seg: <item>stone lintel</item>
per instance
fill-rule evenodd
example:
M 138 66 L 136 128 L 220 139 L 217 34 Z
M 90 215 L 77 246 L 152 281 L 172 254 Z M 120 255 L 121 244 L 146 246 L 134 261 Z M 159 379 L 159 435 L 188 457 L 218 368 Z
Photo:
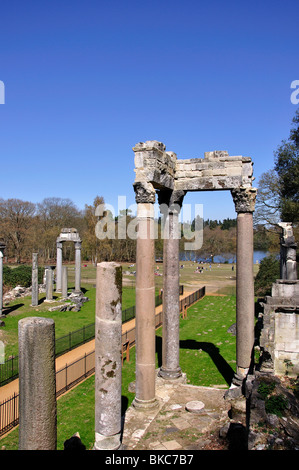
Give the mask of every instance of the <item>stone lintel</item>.
M 135 153 L 135 183 L 150 183 L 154 189 L 167 190 L 199 191 L 202 190 L 229 190 L 236 189 L 240 187 L 252 187 L 253 164 L 250 157 L 239 156 L 229 156 L 228 151 L 221 151 L 205 152 L 205 158 L 178 159 L 175 153 L 170 151 L 166 151 L 166 147 L 162 142 L 154 141 L 147 141 L 136 144 L 133 150 Z

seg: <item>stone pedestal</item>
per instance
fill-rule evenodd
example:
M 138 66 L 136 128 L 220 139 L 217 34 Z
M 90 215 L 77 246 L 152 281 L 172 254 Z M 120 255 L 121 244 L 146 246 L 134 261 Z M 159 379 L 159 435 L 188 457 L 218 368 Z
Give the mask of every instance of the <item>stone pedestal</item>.
M 121 340 L 122 330 L 122 270 L 121 266 L 115 263 L 104 263 L 97 264 L 96 314 L 95 359 L 95 439 L 94 450 L 116 450 L 120 448 L 121 444 L 121 351 L 122 344 Z
M 32 298 L 31 305 L 34 306 L 38 306 L 39 289 L 38 282 L 38 253 L 33 253 L 32 258 Z
M 154 268 L 155 264 L 154 237 L 154 209 L 153 204 L 155 200 L 155 191 L 149 183 L 147 186 L 139 185 L 135 187 L 137 207 L 138 227 L 136 254 L 136 393 L 133 405 L 137 408 L 147 408 L 156 406 L 155 387 L 155 289 Z
M 19 396 L 19 450 L 56 450 L 57 434 L 57 419 L 55 369 L 55 326 L 53 320 L 38 317 L 29 317 L 19 321 Z

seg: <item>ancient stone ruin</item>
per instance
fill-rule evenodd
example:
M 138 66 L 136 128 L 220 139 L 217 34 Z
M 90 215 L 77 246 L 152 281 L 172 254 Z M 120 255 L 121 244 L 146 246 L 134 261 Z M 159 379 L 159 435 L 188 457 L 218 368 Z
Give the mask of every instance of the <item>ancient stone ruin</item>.
M 175 153 L 167 151 L 163 143 L 155 141 L 137 143 L 133 149 L 135 156 L 135 178 L 134 187 L 137 206 L 137 215 L 139 223 L 136 258 L 136 327 L 137 331 L 136 352 L 136 392 L 134 407 L 145 408 L 155 406 L 155 351 L 154 298 L 155 292 L 154 269 L 154 240 L 150 235 L 153 231 L 153 220 L 155 198 L 157 193 L 159 204 L 169 207 L 167 212 L 169 236 L 164 239 L 164 252 L 163 347 L 162 367 L 159 374 L 167 380 L 179 379 L 182 375 L 178 361 L 179 355 L 179 262 L 179 239 L 175 236 L 177 232 L 178 216 L 185 194 L 189 191 L 201 191 L 230 190 L 237 214 L 237 317 L 236 321 L 237 339 L 237 348 L 236 352 L 237 370 L 231 388 L 239 389 L 249 372 L 254 342 L 254 294 L 253 271 L 253 214 L 255 207 L 256 189 L 252 187 L 253 175 L 253 164 L 250 157 L 231 156 L 225 151 L 206 152 L 204 158 L 178 159 Z
M 62 244 L 65 242 L 70 241 L 74 242 L 75 246 L 75 287 L 74 294 L 81 294 L 81 246 L 82 242 L 79 235 L 77 229 L 73 228 L 63 228 L 60 234 L 57 238 L 56 243 L 57 250 L 56 281 L 56 292 L 62 292 Z
M 297 245 L 293 235 L 292 224 L 288 223 L 279 223 L 282 229 L 281 240 L 280 267 L 281 279 L 276 280 L 272 287 L 271 295 L 266 297 L 262 304 L 263 310 L 260 343 L 262 350 L 263 370 L 268 370 L 279 376 L 286 374 L 296 378 L 299 374 L 299 281 L 297 280 L 296 249 Z

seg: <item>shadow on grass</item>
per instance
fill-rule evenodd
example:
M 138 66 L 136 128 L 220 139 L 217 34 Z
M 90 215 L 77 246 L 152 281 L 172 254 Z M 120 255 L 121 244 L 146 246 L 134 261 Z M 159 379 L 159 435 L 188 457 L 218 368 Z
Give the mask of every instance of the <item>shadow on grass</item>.
M 21 307 L 25 305 L 22 303 L 17 304 L 12 306 L 6 307 L 3 308 L 3 314 L 6 315 L 7 315 Z
M 218 348 L 212 343 L 208 342 L 200 342 L 193 340 L 180 340 L 179 347 L 180 345 L 180 349 L 186 349 L 201 350 L 207 353 L 213 361 L 219 372 L 227 383 L 229 386 L 231 383 L 234 375 L 234 371 L 232 368 L 221 355 Z M 160 368 L 162 364 L 162 338 L 157 336 L 156 337 L 156 350 L 158 357 L 158 362 Z

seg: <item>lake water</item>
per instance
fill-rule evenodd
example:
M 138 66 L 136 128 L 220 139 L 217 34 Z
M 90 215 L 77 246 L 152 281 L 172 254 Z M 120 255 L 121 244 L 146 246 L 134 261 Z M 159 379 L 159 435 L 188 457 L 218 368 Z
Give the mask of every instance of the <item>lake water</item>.
M 201 261 L 207 262 L 211 261 L 211 258 L 199 257 L 196 256 L 195 252 L 191 251 L 188 252 L 184 251 L 180 253 L 180 261 L 189 261 L 187 260 L 193 261 L 195 260 L 200 262 Z M 214 263 L 222 263 L 226 262 L 231 263 L 235 263 L 236 261 L 236 255 L 230 254 L 229 253 L 222 256 L 215 256 L 214 259 Z M 253 260 L 254 264 L 259 263 L 262 259 L 268 255 L 268 252 L 255 250 L 253 256 Z

